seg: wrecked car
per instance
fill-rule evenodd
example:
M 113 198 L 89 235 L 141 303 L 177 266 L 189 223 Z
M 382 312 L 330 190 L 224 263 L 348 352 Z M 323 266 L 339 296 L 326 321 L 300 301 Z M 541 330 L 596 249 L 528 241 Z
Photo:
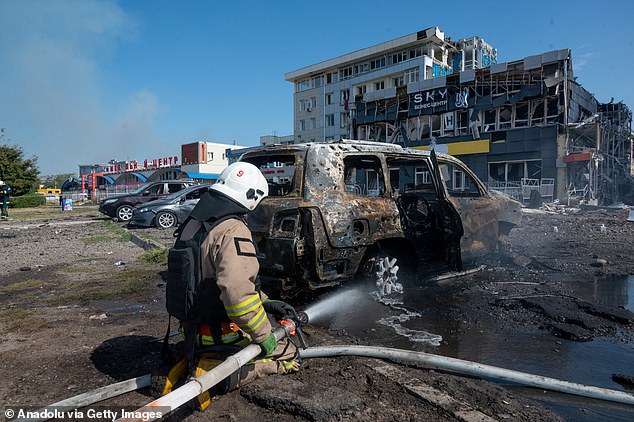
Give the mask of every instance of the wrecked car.
M 521 204 L 502 194 L 489 191 L 466 165 L 452 156 L 426 151 L 403 148 L 397 145 L 375 142 L 342 140 L 337 142 L 254 147 L 239 158 L 259 167 L 269 183 L 269 195 L 249 216 L 249 225 L 259 250 L 260 276 L 265 283 L 274 281 L 289 296 L 298 292 L 334 285 L 359 276 L 374 279 L 381 291 L 388 293 L 398 285 L 398 278 L 435 263 L 441 263 L 456 271 L 461 270 L 463 260 L 496 250 L 499 238 L 508 233 L 521 217 Z

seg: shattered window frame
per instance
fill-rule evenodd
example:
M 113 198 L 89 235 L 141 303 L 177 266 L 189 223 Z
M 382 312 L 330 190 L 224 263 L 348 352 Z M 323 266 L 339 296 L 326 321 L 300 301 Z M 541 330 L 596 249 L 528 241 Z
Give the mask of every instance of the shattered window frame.
M 245 161 L 249 162 L 259 168 L 262 173 L 265 177 L 269 186 L 269 197 L 281 197 L 298 195 L 297 189 L 300 185 L 296 179 L 297 171 L 297 157 L 291 153 L 286 154 L 266 155 L 246 158 Z
M 344 168 L 344 188 L 347 193 L 359 196 L 384 196 L 386 192 L 386 187 L 380 158 L 374 155 L 365 155 L 349 155 L 343 158 Z M 371 186 L 370 181 L 371 175 L 376 183 Z

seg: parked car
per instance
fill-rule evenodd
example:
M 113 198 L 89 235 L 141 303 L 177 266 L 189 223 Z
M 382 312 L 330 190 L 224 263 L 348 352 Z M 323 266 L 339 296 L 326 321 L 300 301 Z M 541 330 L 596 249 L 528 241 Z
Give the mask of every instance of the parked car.
M 184 179 L 182 180 L 166 180 L 151 182 L 143 185 L 137 189 L 127 194 L 112 196 L 102 200 L 99 207 L 99 211 L 104 214 L 123 222 L 129 221 L 132 216 L 132 209 L 136 206 L 147 202 L 166 197 L 187 187 L 200 184 L 194 180 Z
M 373 278 L 384 292 L 396 287 L 399 275 L 422 268 L 426 263 L 443 262 L 452 270 L 461 270 L 462 260 L 496 250 L 499 236 L 507 234 L 521 219 L 521 204 L 506 195 L 488 190 L 466 165 L 452 156 L 405 148 L 393 144 L 343 140 L 338 142 L 259 147 L 246 152 L 239 158 L 259 167 L 269 182 L 269 194 L 247 218 L 259 251 L 262 281 L 280 283 L 282 291 L 288 293 L 334 285 L 360 276 Z
M 140 205 L 134 208 L 132 212 L 132 217 L 129 222 L 130 226 L 148 227 L 155 226 L 162 229 L 172 228 L 183 222 L 190 214 L 202 195 L 208 190 L 211 185 L 197 185 L 185 188 L 164 198 Z

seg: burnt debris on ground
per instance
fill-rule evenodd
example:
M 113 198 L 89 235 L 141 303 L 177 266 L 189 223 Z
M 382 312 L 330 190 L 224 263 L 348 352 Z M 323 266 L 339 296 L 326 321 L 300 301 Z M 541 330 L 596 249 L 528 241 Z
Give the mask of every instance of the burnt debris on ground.
M 146 373 L 160 363 L 158 339 L 162 337 L 168 324 L 164 304 L 163 264 L 143 259 L 145 251 L 130 241 L 130 233 L 166 246 L 173 244 L 171 230 L 130 230 L 99 217 L 95 210 L 82 211 L 77 209 L 56 218 L 6 222 L 0 230 L 3 270 L 0 279 L 0 368 L 6 379 L 0 387 L 0 401 L 13 406 L 41 406 L 102 386 Z M 505 253 L 484 259 L 485 269 L 454 279 L 433 282 L 433 289 L 418 285 L 421 292 L 434 292 L 425 309 L 455 321 L 455 334 L 464 337 L 459 348 L 477 348 L 484 329 L 499 337 L 545 335 L 556 345 L 605 339 L 626 345 L 634 344 L 633 314 L 623 307 L 605 305 L 593 291 L 600 291 L 606 279 L 634 274 L 634 222 L 627 222 L 628 210 L 590 208 L 525 214 L 522 224 L 509 233 Z M 189 411 L 178 416 L 187 420 L 250 420 L 259 419 L 327 421 L 334 420 L 461 420 L 454 409 L 466 409 L 496 420 L 571 420 L 575 419 L 527 396 L 525 392 L 482 380 L 436 371 L 405 367 L 375 359 L 347 358 L 306 360 L 300 373 L 285 378 L 272 376 L 216 399 L 206 412 Z M 358 336 L 334 325 L 325 327 L 307 326 L 309 345 L 348 344 L 377 344 L 382 329 L 369 327 Z M 141 390 L 101 403 L 133 409 L 151 400 L 148 392 Z M 634 373 L 612 370 L 607 378 L 615 378 L 610 388 L 625 390 Z M 586 282 L 595 288 L 587 296 L 579 297 L 573 288 Z M 592 405 L 592 401 L 578 400 L 569 405 L 582 413 Z M 446 396 L 455 401 L 448 407 L 431 398 Z M 565 396 L 548 395 L 551 401 L 566 402 Z

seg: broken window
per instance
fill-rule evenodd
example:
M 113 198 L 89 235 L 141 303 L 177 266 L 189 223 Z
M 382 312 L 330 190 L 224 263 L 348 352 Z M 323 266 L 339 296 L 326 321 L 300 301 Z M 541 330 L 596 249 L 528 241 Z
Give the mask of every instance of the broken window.
M 247 161 L 258 167 L 268 182 L 269 190 L 269 196 L 287 196 L 294 192 L 295 184 L 295 168 L 296 166 L 295 155 L 290 154 L 286 155 L 275 155 L 250 158 Z
M 546 103 L 546 124 L 552 124 L 557 122 L 559 114 L 558 100 L 557 97 L 549 97 L 544 100 Z
M 437 137 L 441 136 L 441 129 L 442 121 L 441 116 L 437 115 L 432 115 L 430 116 L 431 120 L 431 136 Z
M 484 116 L 484 132 L 492 131 L 496 129 L 496 109 L 490 109 L 485 111 Z
M 458 135 L 462 134 L 466 134 L 469 133 L 469 125 L 468 110 L 460 110 L 456 112 L 456 125 L 457 133 Z
M 504 105 L 499 108 L 499 129 L 511 128 L 512 112 L 512 106 L 510 105 Z
M 541 160 L 530 160 L 526 161 L 502 162 L 489 163 L 489 179 L 494 181 L 503 182 L 520 182 L 522 178 L 528 178 L 537 179 L 541 178 L 541 171 L 542 165 Z
M 403 159 L 387 160 L 390 168 L 390 182 L 393 193 L 403 193 L 417 191 L 424 191 L 428 193 L 433 193 L 434 198 L 436 190 L 434 186 L 430 168 L 427 161 L 424 159 L 409 160 Z
M 456 163 L 446 162 L 439 162 L 439 169 L 449 195 L 456 197 L 480 197 L 482 194 L 477 183 L 470 173 Z
M 344 177 L 345 191 L 353 195 L 366 196 L 382 196 L 385 192 L 385 185 L 382 173 L 380 160 L 375 156 L 349 156 L 344 159 Z
M 544 121 L 544 99 L 540 99 L 532 100 L 530 102 L 530 126 L 543 125 Z
M 519 103 L 515 105 L 515 112 L 514 127 L 528 127 L 528 113 L 529 107 L 527 101 Z
M 449 112 L 447 113 L 443 113 L 442 118 L 442 135 L 453 135 L 454 133 L 455 121 L 455 113 L 453 112 Z

